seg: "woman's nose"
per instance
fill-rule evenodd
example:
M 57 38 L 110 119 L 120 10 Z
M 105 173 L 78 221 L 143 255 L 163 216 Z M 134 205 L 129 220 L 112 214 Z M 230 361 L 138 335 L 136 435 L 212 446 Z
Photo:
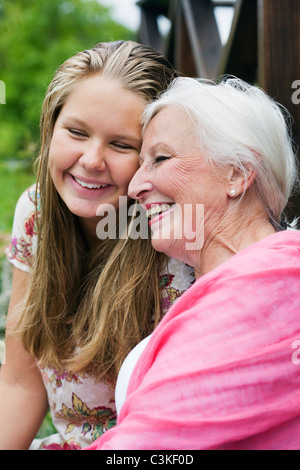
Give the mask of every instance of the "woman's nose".
M 135 174 L 132 179 L 129 185 L 128 190 L 128 194 L 132 199 L 136 199 L 141 200 L 147 196 L 145 195 L 153 189 L 153 185 L 149 177 L 147 177 L 146 173 L 141 167 Z

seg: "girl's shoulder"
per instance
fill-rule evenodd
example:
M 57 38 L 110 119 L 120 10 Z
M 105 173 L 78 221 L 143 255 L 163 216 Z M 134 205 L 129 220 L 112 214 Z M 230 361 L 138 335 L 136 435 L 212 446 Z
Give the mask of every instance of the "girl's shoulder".
M 40 211 L 40 195 L 39 188 L 35 185 L 37 184 L 34 184 L 28 188 L 22 193 L 17 202 L 16 207 L 15 213 L 26 217 L 28 211 L 36 210 Z
M 187 290 L 188 290 L 195 281 L 194 269 L 181 261 L 177 260 L 174 258 L 168 258 L 166 265 L 162 267 L 160 274 L 161 303 L 162 310 L 166 313 L 179 297 Z
M 40 200 L 39 191 L 36 185 L 32 185 L 22 193 L 16 205 L 13 224 L 11 240 L 9 245 L 5 251 L 8 261 L 19 269 L 29 272 L 32 265 L 33 258 L 36 252 L 37 238 L 37 225 L 36 220 L 40 213 Z

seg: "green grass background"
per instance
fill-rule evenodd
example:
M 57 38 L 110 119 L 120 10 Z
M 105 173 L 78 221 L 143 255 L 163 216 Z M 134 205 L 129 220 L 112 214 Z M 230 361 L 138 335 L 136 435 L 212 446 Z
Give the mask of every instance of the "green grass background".
M 31 162 L 13 161 L 0 161 L 0 234 L 6 234 L 11 232 L 13 218 L 15 205 L 18 199 L 24 190 L 33 183 L 35 178 Z
M 35 176 L 33 171 L 31 162 L 6 162 L 0 161 L 0 263 L 4 258 L 4 250 L 9 241 L 11 232 L 16 202 L 24 190 L 25 191 L 35 180 Z M 37 438 L 42 438 L 51 434 L 57 432 L 52 422 L 50 413 L 49 411 L 37 435 Z

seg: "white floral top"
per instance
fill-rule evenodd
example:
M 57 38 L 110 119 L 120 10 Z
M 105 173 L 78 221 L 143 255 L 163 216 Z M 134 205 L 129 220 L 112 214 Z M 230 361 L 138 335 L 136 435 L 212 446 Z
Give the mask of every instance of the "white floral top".
M 116 423 L 115 391 L 113 386 L 105 382 L 96 383 L 92 377 L 86 374 L 71 375 L 67 372 L 60 374 L 53 369 L 44 368 L 41 372 L 47 392 L 53 423 L 59 433 L 40 440 L 36 440 L 31 444 L 31 449 L 78 449 L 86 447 Z M 29 272 L 36 249 L 37 244 L 36 217 L 36 203 L 39 211 L 39 195 L 36 199 L 35 185 L 22 194 L 16 206 L 11 242 L 6 251 L 7 258 L 16 268 Z M 194 274 L 192 268 L 174 259 L 170 259 L 166 268 L 161 275 L 161 283 L 163 309 L 165 313 L 172 304 L 194 281 Z

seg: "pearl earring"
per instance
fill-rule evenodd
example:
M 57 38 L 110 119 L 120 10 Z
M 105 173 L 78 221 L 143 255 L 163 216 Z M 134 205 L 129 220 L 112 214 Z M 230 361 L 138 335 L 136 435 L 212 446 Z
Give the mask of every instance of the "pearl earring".
M 230 192 L 231 197 L 232 196 L 235 196 L 236 194 L 236 190 L 232 189 Z

